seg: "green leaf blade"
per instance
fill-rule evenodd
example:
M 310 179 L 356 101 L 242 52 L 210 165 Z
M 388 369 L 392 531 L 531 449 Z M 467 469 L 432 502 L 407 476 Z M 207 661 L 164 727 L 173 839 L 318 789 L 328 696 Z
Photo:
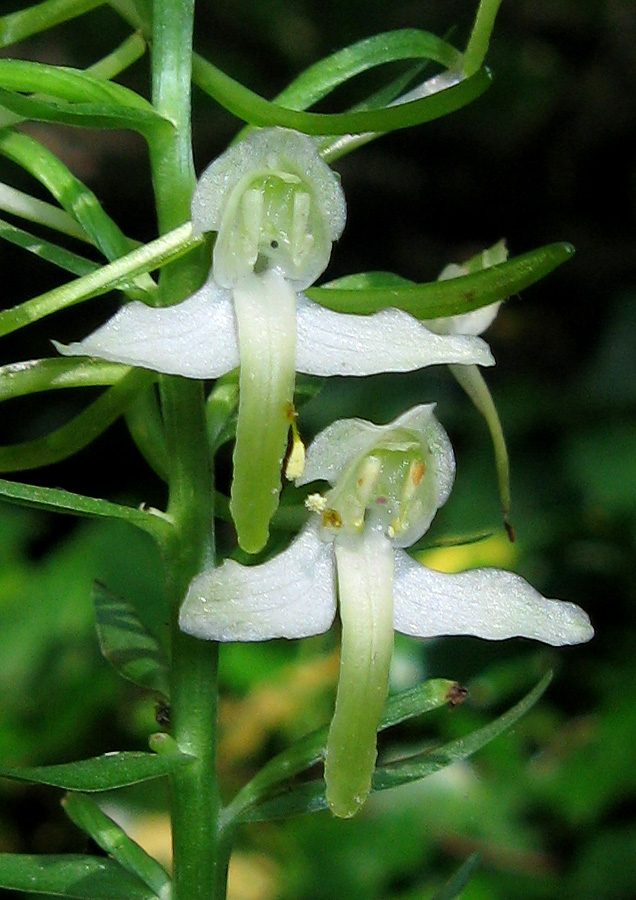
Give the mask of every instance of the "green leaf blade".
M 68 458 L 90 444 L 112 424 L 123 412 L 138 392 L 153 382 L 156 377 L 155 373 L 139 369 L 133 369 L 114 385 L 102 393 L 100 397 L 67 423 L 42 437 L 30 441 L 7 445 L 0 447 L 0 471 L 6 472 L 23 471 L 48 465 Z
M 44 511 L 79 515 L 91 518 L 111 518 L 125 521 L 147 532 L 160 544 L 168 542 L 172 535 L 172 521 L 166 515 L 153 510 L 147 510 L 126 506 L 60 489 L 25 484 L 0 478 L 0 497 L 7 502 Z
M 159 896 L 168 897 L 170 889 L 170 878 L 166 870 L 123 831 L 114 821 L 104 814 L 93 798 L 82 794 L 72 793 L 63 799 L 63 808 L 73 823 L 90 835 L 96 843 L 127 871 L 138 878 Z
M 258 804 L 259 800 L 278 787 L 323 759 L 328 736 L 329 727 L 326 726 L 308 735 L 272 759 L 236 796 L 226 810 L 226 822 L 237 818 L 242 819 L 245 810 Z M 383 730 L 411 718 L 424 714 L 447 704 L 451 699 L 453 689 L 458 688 L 457 683 L 447 679 L 432 679 L 415 687 L 389 697 L 382 716 L 379 730 Z M 302 793 L 301 804 L 309 798 L 312 804 L 317 802 L 313 787 L 306 796 Z
M 6 47 L 81 15 L 103 4 L 106 0 L 45 0 L 42 2 L 0 17 L 0 47 Z
M 467 758 L 514 725 L 540 698 L 547 688 L 552 678 L 550 671 L 540 681 L 521 701 L 491 723 L 441 747 L 376 769 L 372 781 L 372 792 L 385 790 L 422 779 L 454 763 Z M 319 811 L 327 808 L 324 781 L 314 780 L 287 788 L 257 804 L 243 809 L 236 820 L 243 822 L 265 821 Z
M 99 267 L 96 263 L 42 238 L 37 237 L 22 229 L 12 225 L 0 219 L 0 238 L 20 247 L 44 260 L 49 262 L 76 276 L 82 276 L 88 274 Z
M 544 246 L 494 266 L 460 277 L 420 284 L 408 283 L 391 273 L 362 273 L 342 278 L 318 288 L 308 288 L 305 293 L 313 300 L 335 311 L 358 314 L 369 314 L 387 308 L 402 309 L 420 320 L 465 313 L 497 301 L 504 300 L 537 282 L 573 256 L 574 249 L 569 243 L 561 242 Z
M 333 114 L 305 112 L 292 109 L 268 101 L 246 88 L 195 54 L 193 60 L 193 73 L 198 85 L 222 104 L 225 108 L 250 125 L 271 127 L 276 125 L 295 129 L 311 135 L 338 135 L 371 132 L 386 132 L 418 125 L 447 115 L 460 109 L 479 97 L 490 86 L 491 74 L 483 68 L 473 75 L 437 93 L 404 103 L 372 109 Z
M 105 658 L 122 677 L 152 692 L 162 700 L 166 700 L 169 694 L 168 660 L 155 636 L 151 634 L 139 618 L 132 604 L 123 599 L 114 597 L 98 582 L 93 588 L 93 599 L 96 615 L 97 633 L 102 654 Z
M 175 754 L 157 755 L 153 753 L 137 751 L 118 751 L 75 762 L 49 766 L 27 767 L 0 767 L 0 777 L 31 783 L 43 784 L 67 790 L 89 793 L 113 790 L 169 775 L 180 766 L 191 764 L 193 758 L 185 754 Z
M 117 863 L 106 858 L 76 855 L 60 855 L 0 854 L 0 888 L 86 900 L 153 900 L 157 895 L 136 877 L 130 874 Z

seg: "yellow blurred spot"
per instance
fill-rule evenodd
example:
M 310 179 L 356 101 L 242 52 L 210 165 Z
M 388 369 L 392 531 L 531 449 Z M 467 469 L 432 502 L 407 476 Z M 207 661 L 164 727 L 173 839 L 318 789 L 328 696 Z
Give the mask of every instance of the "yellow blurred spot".
M 223 700 L 220 709 L 220 720 L 222 735 L 219 745 L 219 767 L 224 770 L 231 769 L 240 761 L 255 755 L 266 743 L 272 733 L 293 722 L 301 710 L 310 706 L 321 693 L 332 686 L 337 678 L 339 662 L 338 653 L 334 653 L 287 667 L 271 681 L 255 688 L 249 695 L 239 701 Z
M 231 858 L 229 869 L 228 892 L 228 900 L 274 900 L 278 895 L 278 886 L 280 878 L 280 874 L 277 867 L 273 861 L 264 855 L 253 853 L 235 852 Z
M 485 539 L 470 543 L 452 546 L 434 548 L 423 551 L 417 555 L 417 559 L 428 567 L 437 571 L 447 573 L 455 573 L 474 568 L 485 566 L 491 566 L 507 569 L 513 568 L 519 556 L 518 545 L 512 545 L 505 534 L 496 534 Z
M 274 861 L 262 854 L 236 851 L 232 855 L 229 868 L 228 891 L 228 900 L 273 900 L 277 896 L 280 877 L 279 869 Z M 125 828 L 132 839 L 170 871 L 172 867 L 172 854 L 170 820 L 167 812 L 132 815 L 121 810 L 108 810 L 109 814 Z

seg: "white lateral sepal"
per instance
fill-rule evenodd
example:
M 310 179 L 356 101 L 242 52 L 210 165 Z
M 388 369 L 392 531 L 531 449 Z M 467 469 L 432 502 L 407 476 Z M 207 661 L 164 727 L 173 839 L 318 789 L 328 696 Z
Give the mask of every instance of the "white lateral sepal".
M 217 378 L 239 366 L 239 358 L 233 300 L 230 290 L 221 289 L 211 278 L 187 300 L 169 307 L 153 308 L 139 301 L 127 304 L 102 326 L 81 341 L 65 345 L 54 342 L 57 350 L 65 356 L 92 356 L 97 358 L 191 378 Z
M 482 339 L 467 335 L 443 335 L 435 334 L 409 314 L 397 309 L 386 310 L 370 315 L 358 315 L 339 313 L 320 306 L 301 295 L 298 302 L 297 335 L 297 370 L 304 373 L 326 376 L 338 375 L 361 376 L 383 372 L 401 372 L 415 370 L 431 365 L 452 363 L 490 366 L 495 363 L 487 344 Z
M 182 630 L 198 638 L 219 641 L 260 641 L 275 638 L 300 638 L 322 633 L 328 630 L 334 620 L 336 605 L 335 570 L 332 546 L 318 538 L 317 522 L 306 527 L 286 550 L 265 563 L 248 567 L 227 559 L 219 568 L 206 570 L 192 581 L 181 609 L 179 623 Z
M 514 573 L 493 568 L 476 569 L 458 574 L 444 574 L 429 569 L 411 558 L 405 551 L 395 550 L 395 629 L 402 633 L 422 638 L 449 635 L 470 635 L 491 640 L 501 640 L 520 636 L 556 646 L 582 643 L 590 640 L 594 633 L 588 615 L 574 603 L 545 598 L 522 578 Z

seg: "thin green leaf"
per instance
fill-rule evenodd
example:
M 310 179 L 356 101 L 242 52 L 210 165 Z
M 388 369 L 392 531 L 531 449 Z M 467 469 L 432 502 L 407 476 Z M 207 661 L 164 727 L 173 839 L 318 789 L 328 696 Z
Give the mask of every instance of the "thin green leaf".
M 152 0 L 108 0 L 110 6 L 133 28 L 141 33 L 146 40 L 150 40 L 152 35 L 151 10 L 151 4 Z
M 0 887 L 5 889 L 87 900 L 155 900 L 156 894 L 140 880 L 127 872 L 118 863 L 105 858 L 80 855 L 54 855 L 0 854 Z
M 206 417 L 208 440 L 213 454 L 226 442 L 234 437 L 239 396 L 238 371 L 236 370 L 218 379 L 206 402 Z
M 163 481 L 167 483 L 169 479 L 169 459 L 162 416 L 155 387 L 153 384 L 147 390 L 140 392 L 127 409 L 125 413 L 125 421 L 132 438 L 139 451 L 150 466 Z
M 33 96 L 28 96 L 0 87 L 0 105 L 24 121 L 47 122 L 57 124 L 89 128 L 124 129 L 135 131 L 149 139 L 160 128 L 166 129 L 172 127 L 170 123 L 153 110 L 122 106 L 84 102 L 71 103 L 61 100 L 48 100 Z M 17 124 L 14 118 L 9 124 Z
M 138 878 L 159 896 L 168 897 L 170 892 L 170 878 L 166 870 L 134 841 L 128 837 L 121 827 L 104 814 L 93 798 L 77 793 L 72 793 L 65 797 L 62 804 L 65 811 L 73 823 L 90 835 L 98 846 L 108 853 L 121 867 Z
M 46 240 L 33 235 L 0 219 L 0 238 L 20 247 L 76 276 L 82 276 L 94 271 L 99 268 L 98 264 L 79 255 L 65 249 Z
M 157 639 L 146 627 L 139 618 L 133 605 L 121 598 L 113 597 L 102 584 L 96 583 L 93 589 L 92 596 L 95 608 L 97 633 L 101 652 L 105 658 L 122 677 L 156 694 L 162 700 L 167 700 L 169 693 L 168 661 Z
M 106 214 L 96 197 L 54 154 L 31 136 L 4 128 L 0 133 L 0 153 L 28 172 L 46 188 L 73 219 L 77 221 L 89 239 L 104 255 L 108 260 L 115 260 L 128 254 L 136 246 L 121 231 L 114 221 Z M 136 286 L 143 292 L 152 292 L 152 282 L 149 277 Z
M 374 777 L 374 790 L 383 790 L 421 779 L 457 761 L 462 760 L 472 755 L 508 729 L 530 710 L 543 694 L 552 680 L 552 672 L 548 672 L 526 696 L 508 711 L 487 725 L 432 751 L 427 751 L 378 769 Z
M 0 472 L 24 471 L 58 462 L 71 456 L 91 443 L 111 425 L 120 416 L 137 393 L 155 380 L 157 374 L 145 370 L 132 369 L 120 381 L 102 393 L 100 397 L 69 422 L 39 439 L 0 447 Z
M 104 500 L 86 496 L 60 489 L 29 485 L 14 482 L 0 478 L 0 497 L 7 502 L 23 506 L 51 512 L 75 514 L 90 518 L 107 518 L 123 520 L 147 532 L 160 544 L 168 543 L 172 535 L 172 523 L 166 515 L 158 511 L 129 507 Z
M 167 264 L 203 242 L 203 238 L 192 236 L 191 223 L 187 223 L 94 272 L 47 292 L 10 309 L 0 313 L 0 337 L 11 333 L 46 316 L 75 304 L 104 294 L 115 288 L 119 288 L 129 293 L 136 276 Z
M 9 364 L 0 368 L 0 402 L 35 393 L 58 389 L 112 385 L 118 382 L 131 371 L 130 367 L 117 363 L 110 363 L 95 359 L 59 357 L 61 358 L 41 359 Z
M 0 88 L 12 92 L 25 93 L 36 92 L 45 94 L 47 98 L 75 103 L 135 110 L 154 112 L 152 105 L 140 95 L 124 86 L 97 78 L 79 69 L 17 59 L 0 59 Z
M 342 49 L 312 65 L 297 77 L 275 98 L 275 102 L 290 109 L 303 110 L 314 104 L 345 82 L 362 73 L 383 64 L 414 59 L 435 61 L 448 69 L 460 66 L 462 55 L 451 45 L 434 34 L 414 29 L 403 29 L 378 34 Z
M 508 729 L 535 704 L 547 688 L 552 677 L 551 671 L 517 704 L 494 721 L 462 738 L 456 739 L 443 746 L 376 769 L 372 783 L 372 792 L 385 790 L 421 779 L 470 756 Z M 264 821 L 327 809 L 324 780 L 315 780 L 289 788 L 255 806 L 246 808 L 238 817 L 238 821 Z
M 364 132 L 359 134 L 321 136 L 317 141 L 319 153 L 326 162 L 331 163 L 358 148 L 382 136 L 382 132 Z M 427 63 L 421 63 L 412 67 L 406 72 L 396 78 L 355 106 L 353 109 L 371 109 L 380 108 L 398 102 L 398 99 L 425 67 Z
M 83 228 L 66 211 L 46 202 L 37 199 L 4 183 L 0 183 L 0 208 L 4 211 L 55 230 L 85 242 L 92 243 Z
M 465 861 L 434 896 L 431 900 L 456 900 L 469 882 L 480 863 L 480 857 L 478 853 L 474 853 Z
M 146 42 L 138 31 L 127 38 L 113 51 L 89 67 L 84 71 L 89 75 L 101 80 L 109 80 L 117 76 L 144 55 L 146 48 Z
M 572 256 L 575 250 L 570 244 L 562 242 L 548 245 L 475 273 L 446 280 L 420 284 L 407 283 L 390 273 L 363 273 L 342 278 L 318 288 L 310 288 L 305 291 L 311 299 L 328 308 L 341 312 L 367 314 L 391 307 L 401 309 L 420 319 L 427 319 L 464 313 L 507 298 L 540 280 Z
M 23 768 L 13 767 L 0 767 L 0 777 L 31 783 L 43 784 L 67 790 L 89 793 L 113 790 L 168 775 L 181 766 L 190 764 L 194 758 L 185 754 L 173 754 L 159 755 L 152 753 L 136 751 L 117 751 L 88 759 L 66 764 Z
M 104 0 L 45 0 L 45 1 L 0 17 L 0 47 L 6 47 L 81 15 L 103 4 Z
M 332 114 L 314 113 L 295 110 L 267 101 L 195 54 L 193 58 L 193 78 L 198 85 L 237 117 L 252 125 L 265 126 L 277 125 L 291 128 L 313 135 L 327 135 L 357 133 L 372 131 L 385 132 L 416 125 L 442 117 L 456 111 L 479 97 L 490 85 L 490 74 L 486 69 L 482 69 L 474 75 L 438 93 L 402 104 L 375 109 Z
M 325 726 L 302 739 L 272 759 L 236 796 L 224 813 L 226 822 L 244 818 L 245 811 L 252 807 L 275 787 L 281 785 L 323 759 L 328 736 L 329 727 Z M 452 690 L 457 687 L 456 682 L 445 679 L 432 679 L 388 698 L 379 727 L 380 731 L 406 720 L 434 710 L 448 703 L 452 696 Z

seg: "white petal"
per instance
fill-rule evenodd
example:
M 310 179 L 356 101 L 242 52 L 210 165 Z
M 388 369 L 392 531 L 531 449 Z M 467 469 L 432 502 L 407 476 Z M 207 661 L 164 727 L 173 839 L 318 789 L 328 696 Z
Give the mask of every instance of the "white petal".
M 424 324 L 430 329 L 440 335 L 479 335 L 489 327 L 497 315 L 502 302 L 496 302 L 483 307 L 461 314 L 428 320 L 424 320 Z
M 360 376 L 383 372 L 401 372 L 419 369 L 430 365 L 451 363 L 493 365 L 494 360 L 486 343 L 475 336 L 444 336 L 435 334 L 407 313 L 396 309 L 384 310 L 369 316 L 338 313 L 323 307 L 301 295 L 298 299 L 297 340 L 297 368 L 299 372 L 324 376 L 339 375 Z
M 333 814 L 343 817 L 353 816 L 364 802 L 370 790 L 377 752 L 377 732 L 388 690 L 389 672 L 393 646 L 393 553 L 390 542 L 377 529 L 367 529 L 361 534 L 341 534 L 335 540 L 339 591 L 340 616 L 342 623 L 342 649 L 336 705 L 328 737 L 325 760 L 326 796 Z
M 337 420 L 319 433 L 308 448 L 303 475 L 295 481 L 298 486 L 320 479 L 335 484 L 351 461 L 370 452 L 378 443 L 396 429 L 405 429 L 412 432 L 429 446 L 437 462 L 439 485 L 439 506 L 446 502 L 452 486 L 455 470 L 454 456 L 448 436 L 433 414 L 435 404 L 423 404 L 412 408 L 386 425 L 376 425 L 368 421 L 356 418 Z
M 586 642 L 592 638 L 593 630 L 587 614 L 575 604 L 545 598 L 518 575 L 494 568 L 478 569 L 454 575 L 435 572 L 416 562 L 402 550 L 395 552 L 395 629 L 403 633 L 421 637 L 449 635 L 472 635 L 491 640 L 499 640 L 521 636 L 556 646 Z
M 180 626 L 182 630 L 198 638 L 219 641 L 260 641 L 278 637 L 299 638 L 322 633 L 329 629 L 335 615 L 336 599 L 333 547 L 318 538 L 316 524 L 309 524 L 285 551 L 259 566 L 243 566 L 231 560 L 225 561 L 219 568 L 206 571 L 195 578 L 190 586 L 180 613 Z
M 210 279 L 192 297 L 170 307 L 152 308 L 140 302 L 134 302 L 125 306 L 102 326 L 82 341 L 66 345 L 54 344 L 61 354 L 69 356 L 91 356 L 113 362 L 118 362 L 191 378 L 215 378 L 239 366 L 239 358 L 233 302 L 231 292 L 220 288 Z
M 310 186 L 313 199 L 318 204 L 327 221 L 331 239 L 336 240 L 343 231 L 346 215 L 346 206 L 338 175 L 331 170 L 319 155 L 315 141 L 305 135 L 290 129 L 277 127 L 253 130 L 209 165 L 201 175 L 193 196 L 191 212 L 194 232 L 218 230 L 229 194 L 241 179 L 246 175 L 278 170 L 295 174 Z

